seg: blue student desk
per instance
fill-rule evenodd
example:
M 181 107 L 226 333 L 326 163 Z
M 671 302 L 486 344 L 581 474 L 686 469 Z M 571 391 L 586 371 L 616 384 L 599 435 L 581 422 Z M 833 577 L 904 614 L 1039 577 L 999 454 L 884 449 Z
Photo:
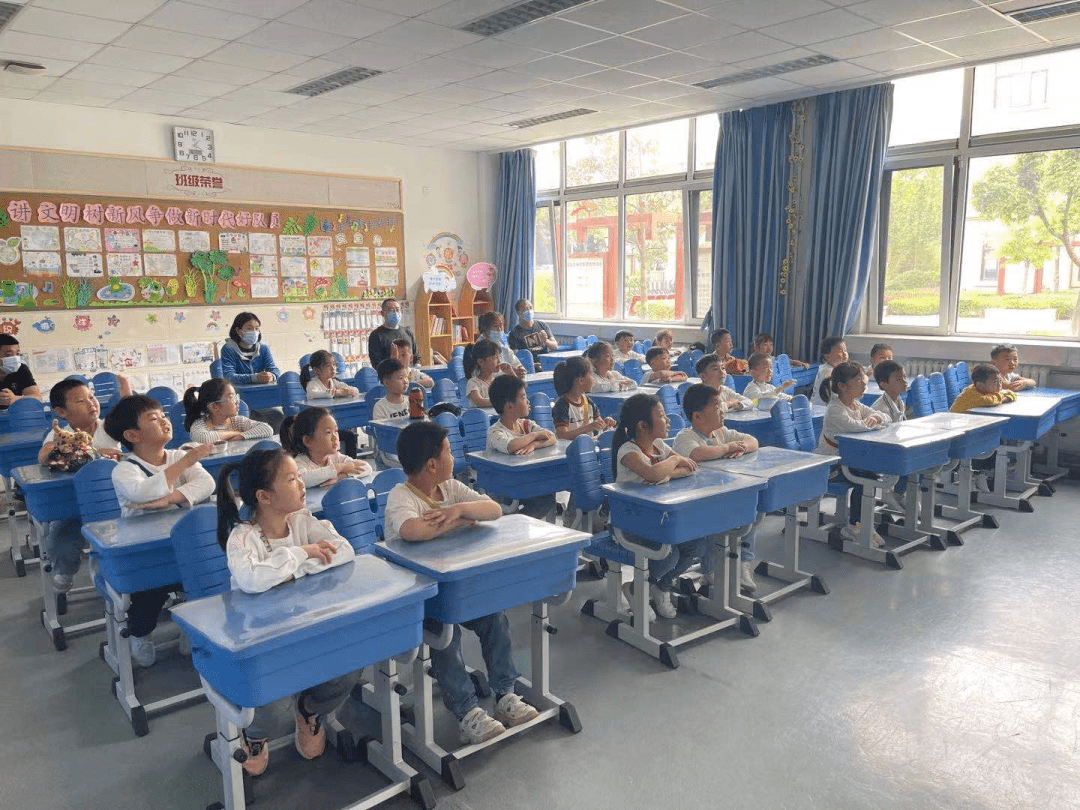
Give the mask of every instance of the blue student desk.
M 276 443 L 280 442 L 276 436 L 260 439 L 247 439 L 235 441 L 223 442 L 215 446 L 215 451 L 200 461 L 201 466 L 216 480 L 222 467 L 229 463 L 239 461 L 252 447 L 261 442 L 271 441 Z
M 541 448 L 528 455 L 513 455 L 491 450 L 467 453 L 466 458 L 476 473 L 476 484 L 479 489 L 515 500 L 521 500 L 553 494 L 571 488 L 569 465 L 565 454 L 569 441 L 556 440 L 555 444 Z
M 1044 397 L 1057 397 L 1059 401 L 1056 417 L 1058 425 L 1080 414 L 1080 390 L 1037 388 L 1017 392 L 1019 397 L 1039 396 Z M 1047 473 L 1046 481 L 1055 481 L 1059 478 L 1068 474 L 1069 470 L 1059 465 L 1060 442 L 1065 434 L 1055 429 L 1039 440 L 1046 449 L 1046 459 L 1040 472 Z
M 665 385 L 671 385 L 676 388 L 680 387 L 685 383 L 689 383 L 690 385 L 699 384 L 702 382 L 701 378 L 696 376 L 692 376 L 681 382 L 663 382 L 657 381 L 643 382 L 639 384 L 639 388 L 646 389 L 643 393 L 650 393 L 655 394 L 656 390 Z M 643 372 L 649 371 L 648 366 L 643 366 Z
M 407 417 L 399 417 L 394 419 L 382 419 L 369 421 L 365 429 L 374 432 L 377 446 L 382 452 L 397 456 L 396 446 L 397 438 L 401 431 L 410 424 L 419 421 L 426 421 L 426 419 L 414 419 Z M 488 407 L 480 409 L 488 415 L 492 425 L 498 417 L 494 409 Z
M 332 414 L 337 423 L 339 428 L 363 428 L 367 423 L 369 417 L 365 398 L 362 394 L 357 396 L 331 398 L 329 397 L 304 399 L 300 404 L 301 409 L 313 407 L 324 408 Z
M 274 408 L 281 405 L 281 397 L 280 390 L 276 382 L 272 383 L 238 384 L 233 386 L 240 398 L 253 410 L 261 410 Z
M 454 376 L 452 368 L 447 365 L 429 365 L 416 367 L 424 374 L 432 379 L 436 384 L 441 379 L 448 379 L 453 380 Z
M 573 357 L 582 357 L 585 351 L 571 350 L 564 351 L 554 351 L 536 355 L 537 362 L 540 364 L 542 371 L 553 371 L 558 363 Z
M 517 692 L 540 713 L 536 719 L 508 730 L 492 740 L 447 752 L 434 739 L 434 715 L 429 647 L 423 646 L 414 664 L 415 724 L 401 726 L 405 745 L 457 789 L 464 784 L 456 763 L 462 758 L 556 717 L 563 726 L 577 733 L 581 727 L 573 706 L 549 692 L 549 643 L 553 631 L 548 618 L 549 603 L 556 596 L 569 594 L 575 586 L 579 552 L 591 541 L 587 534 L 520 515 L 507 515 L 496 521 L 478 523 L 426 542 L 406 542 L 400 539 L 375 544 L 376 553 L 439 582 L 438 595 L 426 601 L 425 616 L 447 624 L 469 621 L 532 601 L 530 679 L 519 678 Z
M 10 556 L 19 577 L 25 576 L 25 563 L 36 562 L 37 558 L 24 558 L 22 552 L 22 542 L 16 532 L 15 504 L 10 486 L 6 482 L 16 467 L 35 464 L 48 426 L 42 424 L 41 428 L 0 434 L 0 474 L 5 480 L 4 488 L 10 538 Z
M 812 385 L 815 381 L 819 366 L 819 364 L 812 364 L 805 369 L 792 367 L 791 372 L 791 377 L 795 382 L 795 388 Z
M 718 557 L 727 564 L 724 534 L 734 531 L 741 534 L 757 520 L 759 493 L 767 487 L 765 479 L 700 466 L 694 474 L 658 485 L 635 483 L 603 484 L 610 508 L 610 520 L 615 540 L 634 554 L 634 584 L 631 625 L 616 619 L 609 627 L 607 632 L 675 668 L 678 664 L 676 648 L 736 624 L 746 633 L 756 635 L 758 630 L 751 617 L 724 603 L 697 596 L 693 607 L 717 621 L 700 630 L 688 632 L 664 642 L 651 634 L 648 613 L 648 560 L 667 557 L 670 546 L 704 537 L 711 537 Z M 639 538 L 646 538 L 651 544 L 642 544 Z
M 622 404 L 633 395 L 641 393 L 653 393 L 651 390 L 640 388 L 621 391 L 594 393 L 590 392 L 588 396 L 593 402 L 601 415 L 618 420 Z
M 528 397 L 536 393 L 545 393 L 553 402 L 556 398 L 552 371 L 542 371 L 533 373 L 527 373 L 524 379 L 527 387 L 526 391 Z
M 388 659 L 421 645 L 424 601 L 436 595 L 437 587 L 430 579 L 366 553 L 346 564 L 275 587 L 265 593 L 249 594 L 235 590 L 185 603 L 172 609 L 175 620 L 191 637 L 193 661 L 217 714 L 217 735 L 211 735 L 210 753 L 222 774 L 226 809 L 239 810 L 245 806 L 242 766 L 233 756 L 245 742 L 240 732 L 253 721 L 255 708 L 375 663 L 380 695 L 390 701 L 381 713 L 383 739 L 366 743 L 365 758 L 393 782 L 369 794 L 367 803 L 349 805 L 369 807 L 403 792 L 418 791 L 416 772 L 401 760 L 400 742 L 395 732 L 398 721 L 397 680 L 395 664 Z

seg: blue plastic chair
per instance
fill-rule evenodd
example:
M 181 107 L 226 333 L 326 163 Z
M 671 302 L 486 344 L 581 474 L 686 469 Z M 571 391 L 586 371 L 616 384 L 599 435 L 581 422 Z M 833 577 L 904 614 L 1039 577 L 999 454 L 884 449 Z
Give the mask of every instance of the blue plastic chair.
M 971 378 L 968 364 L 964 361 L 960 361 L 956 363 L 957 379 L 961 389 L 968 387 L 971 383 Z
M 386 388 L 380 384 L 377 384 L 371 388 L 364 394 L 364 398 L 368 417 L 368 421 L 373 418 L 374 410 L 375 405 L 386 395 Z
M 612 464 L 612 458 L 614 431 L 610 430 L 601 433 L 597 440 L 601 464 L 601 475 L 603 483 L 612 483 L 615 479 Z
M 465 373 L 463 363 L 463 356 L 454 356 L 451 360 L 450 367 L 455 380 L 461 380 L 465 379 Z
M 250 417 L 250 407 L 244 400 L 240 400 L 237 404 L 238 414 L 245 417 Z
M 278 442 L 271 439 L 262 439 L 254 444 L 247 452 L 245 455 L 256 451 L 275 450 L 280 450 L 281 446 Z
M 953 366 L 949 366 L 944 370 L 943 374 L 947 398 L 947 402 L 950 407 L 959 395 L 962 389 L 959 383 L 957 369 Z
M 786 401 L 779 401 L 772 407 L 769 421 L 757 431 L 757 437 L 761 445 L 777 446 L 792 450 L 799 450 L 798 439 L 795 428 L 794 418 L 790 404 Z
M 299 360 L 299 368 L 302 370 L 309 365 L 310 361 L 311 354 L 309 353 L 301 356 Z
M 215 595 L 229 590 L 231 578 L 225 552 L 217 540 L 217 509 L 213 504 L 202 504 L 194 507 L 175 524 L 170 534 L 174 553 L 181 576 L 184 593 L 189 600 Z
M 530 395 L 528 398 L 531 408 L 534 408 L 538 406 L 550 406 L 552 405 L 550 397 L 545 392 L 539 391 Z
M 458 417 L 446 412 L 436 415 L 435 422 L 448 431 L 448 438 L 454 460 L 454 476 L 458 475 L 466 469 L 467 463 L 464 454 L 464 442 Z
M 384 538 L 384 526 L 386 507 L 389 493 L 397 485 L 406 481 L 407 477 L 401 469 L 391 468 L 378 473 L 372 482 L 371 489 L 373 496 L 371 507 L 375 520 L 374 529 L 377 536 L 380 540 Z
M 592 512 L 600 508 L 605 499 L 601 485 L 602 481 L 600 473 L 600 453 L 595 441 L 591 436 L 584 434 L 571 441 L 566 450 L 570 477 L 570 490 L 575 506 L 585 512 Z
M 773 384 L 778 386 L 782 383 L 793 378 L 792 368 L 788 354 L 781 354 L 774 357 L 773 378 Z
M 657 395 L 666 412 L 670 418 L 673 414 L 679 414 L 679 407 L 674 386 L 666 384 L 659 387 L 657 391 Z
M 31 397 L 23 397 L 12 404 L 7 410 L 9 428 L 11 432 L 27 431 L 51 427 L 51 419 L 46 416 L 44 403 L 39 400 Z
M 454 348 L 451 355 L 451 358 L 462 358 L 465 350 L 464 346 L 459 345 Z
M 286 415 L 293 415 L 299 412 L 306 397 L 304 390 L 300 382 L 299 373 L 292 371 L 282 373 L 277 382 L 283 409 Z
M 693 366 L 696 366 L 696 363 L 704 356 L 704 352 L 699 349 L 694 349 L 687 353 L 690 356 Z
M 676 388 L 676 398 L 679 405 L 681 406 L 686 390 L 693 384 L 688 381 L 686 381 L 679 384 Z
M 445 377 L 436 381 L 434 388 L 434 397 L 436 402 L 440 403 L 447 402 L 457 404 L 458 400 L 458 389 L 455 381 Z
M 218 359 L 211 362 L 209 369 L 209 371 L 211 378 L 225 378 L 223 368 L 222 360 Z
M 456 380 L 456 384 L 458 395 L 458 404 L 463 408 L 475 407 L 468 398 L 466 391 L 468 381 L 464 378 L 460 378 Z
M 379 384 L 378 377 L 376 370 L 369 366 L 364 366 L 359 369 L 354 378 L 354 385 L 361 393 L 365 393 L 373 387 Z
M 91 380 L 85 376 L 80 374 L 71 374 L 64 379 L 71 380 L 75 380 L 89 387 L 91 384 Z
M 678 413 L 668 413 L 669 427 L 668 438 L 674 438 L 678 433 L 678 432 L 686 428 L 686 423 L 682 414 Z
M 114 372 L 103 371 L 95 375 L 92 379 L 95 397 L 101 402 L 107 402 L 118 393 L 118 381 L 117 376 Z
M 911 408 L 913 418 L 920 418 L 934 413 L 926 378 L 922 375 L 918 375 L 910 381 L 905 401 L 906 406 Z
M 117 461 L 102 458 L 95 460 L 85 465 L 74 474 L 73 481 L 80 520 L 84 524 L 100 520 L 114 519 L 120 516 L 120 508 L 112 481 L 112 471 L 116 468 Z
M 554 425 L 552 411 L 552 406 L 549 404 L 531 404 L 530 419 L 541 427 L 554 432 Z
M 934 372 L 928 378 L 927 383 L 931 407 L 934 413 L 946 412 L 949 410 L 948 397 L 944 377 L 940 372 Z
M 322 502 L 322 510 L 325 517 L 350 544 L 357 553 L 365 553 L 378 538 L 376 534 L 376 515 L 372 510 L 368 488 L 364 483 L 354 478 L 347 478 L 333 485 L 326 493 Z M 400 474 L 404 477 L 400 470 L 395 470 Z
M 586 338 L 587 346 L 590 346 L 598 342 L 598 337 L 595 335 L 588 335 Z
M 347 372 L 345 358 L 338 352 L 335 351 L 331 353 L 335 361 L 335 375 L 342 378 Z
M 695 372 L 695 364 L 689 352 L 684 352 L 676 358 L 675 366 L 676 370 L 685 372 L 689 376 L 693 376 Z
M 649 348 L 651 348 L 651 344 L 646 341 L 638 341 L 633 344 L 633 351 L 637 353 L 642 355 L 646 354 Z
M 186 442 L 192 441 L 190 435 L 184 426 L 186 413 L 182 402 L 178 402 L 168 408 L 166 412 L 173 427 L 173 439 L 166 445 L 170 448 L 177 448 Z
M 532 372 L 535 367 L 535 359 L 530 351 L 526 349 L 521 349 L 516 352 L 516 356 L 528 372 Z
M 464 452 L 479 452 L 485 450 L 487 445 L 487 433 L 491 423 L 486 412 L 477 408 L 469 408 L 460 416 L 464 442 Z
M 583 352 L 587 349 L 588 343 L 585 337 L 581 336 L 576 336 L 571 345 L 573 350 Z
M 812 452 L 816 449 L 818 442 L 818 437 L 814 428 L 812 410 L 809 400 L 804 396 L 793 397 L 789 405 L 794 424 L 794 428 L 797 445 L 796 449 L 806 452 Z
M 633 381 L 640 386 L 643 376 L 643 371 L 641 362 L 633 359 L 625 361 L 622 374 Z
M 145 395 L 156 400 L 166 409 L 179 401 L 176 392 L 172 389 L 166 386 L 157 386 L 149 389 Z

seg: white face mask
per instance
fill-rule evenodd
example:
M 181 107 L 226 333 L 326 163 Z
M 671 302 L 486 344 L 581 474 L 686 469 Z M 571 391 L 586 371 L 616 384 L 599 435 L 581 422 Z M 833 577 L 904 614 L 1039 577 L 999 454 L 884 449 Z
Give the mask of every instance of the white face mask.
M 6 373 L 13 373 L 17 371 L 23 363 L 20 356 L 16 355 L 16 356 L 5 357 L 0 362 L 0 368 Z
M 260 334 L 258 331 L 250 330 L 241 333 L 241 341 L 247 345 L 252 346 L 259 342 Z

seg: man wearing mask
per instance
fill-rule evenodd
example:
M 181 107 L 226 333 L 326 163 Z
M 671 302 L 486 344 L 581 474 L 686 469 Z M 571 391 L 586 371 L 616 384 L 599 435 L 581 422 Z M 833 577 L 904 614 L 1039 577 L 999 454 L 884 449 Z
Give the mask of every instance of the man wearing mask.
M 515 308 L 519 321 L 510 332 L 508 339 L 510 349 L 517 351 L 521 349 L 528 349 L 534 356 L 546 353 L 556 349 L 558 345 L 551 330 L 544 322 L 534 319 L 533 312 L 533 305 L 526 299 L 520 299 L 515 303 Z
M 383 300 L 381 308 L 384 324 L 378 327 L 370 333 L 368 345 L 369 364 L 375 369 L 382 361 L 390 358 L 394 340 L 401 339 L 406 339 L 411 342 L 413 357 L 419 356 L 415 340 L 410 330 L 401 325 L 402 306 L 394 297 Z
M 30 370 L 21 360 L 19 342 L 14 336 L 7 334 L 0 334 L 0 409 L 6 409 L 14 402 L 23 397 L 31 397 L 40 400 L 40 390 Z

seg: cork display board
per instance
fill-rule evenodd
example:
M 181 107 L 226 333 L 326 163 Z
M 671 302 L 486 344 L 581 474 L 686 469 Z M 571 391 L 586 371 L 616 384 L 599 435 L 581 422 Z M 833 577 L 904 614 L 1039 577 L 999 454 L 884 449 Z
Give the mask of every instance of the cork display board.
M 267 205 L 169 199 L 147 199 L 54 193 L 0 192 L 0 306 L 12 310 L 118 309 L 136 307 L 202 306 L 376 300 L 405 293 L 403 214 L 395 212 L 309 206 Z

